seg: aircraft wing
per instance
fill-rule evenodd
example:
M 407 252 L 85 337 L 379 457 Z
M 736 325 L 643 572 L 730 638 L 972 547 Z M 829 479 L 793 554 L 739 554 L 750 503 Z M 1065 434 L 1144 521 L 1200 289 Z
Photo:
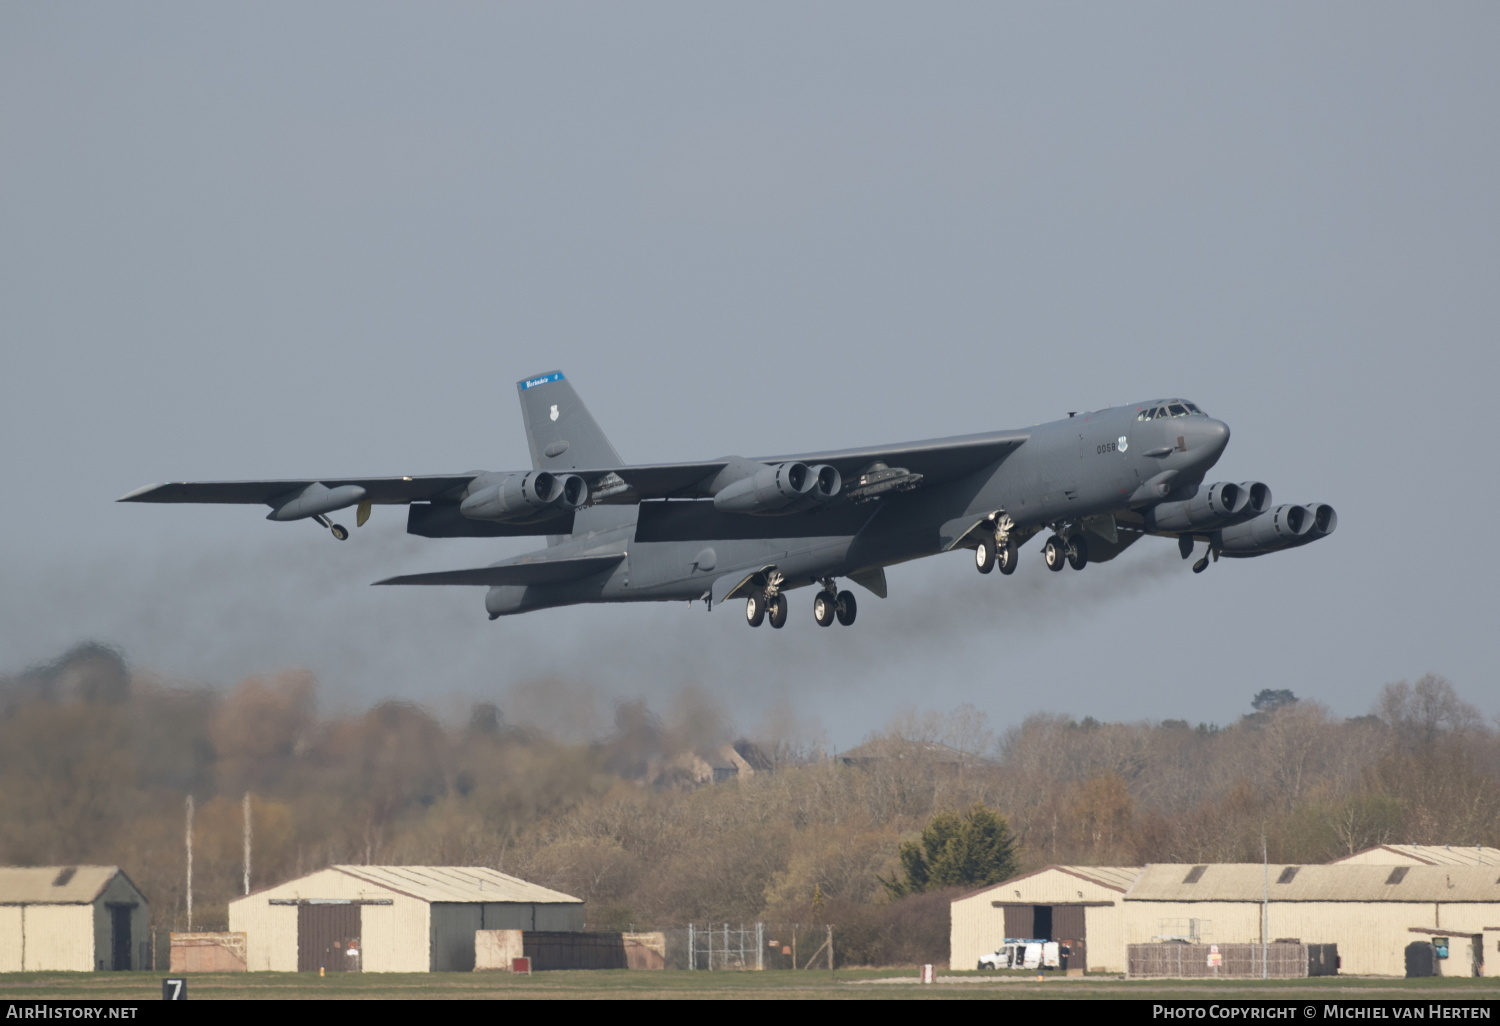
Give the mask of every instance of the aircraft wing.
M 612 568 L 624 558 L 624 552 L 605 555 L 551 559 L 532 557 L 523 560 L 484 567 L 399 576 L 373 582 L 377 585 L 527 585 L 556 584 L 588 577 Z
M 844 480 L 844 492 L 849 495 L 873 469 L 875 479 L 863 487 L 912 487 L 945 483 L 998 462 L 1026 440 L 1028 431 L 986 433 L 895 445 L 757 458 L 750 461 L 770 465 L 792 461 L 835 466 Z M 242 504 L 271 505 L 316 485 L 332 490 L 351 486 L 363 490 L 362 500 L 375 504 L 402 504 L 438 500 L 468 485 L 479 473 L 369 478 L 338 478 L 205 482 L 172 482 L 142 487 L 118 499 L 122 502 Z M 708 485 L 730 461 L 723 460 L 637 465 L 611 468 L 570 470 L 586 479 L 593 501 L 614 504 L 633 504 L 648 499 L 712 497 Z
M 957 479 L 1001 460 L 1027 440 L 1029 431 L 985 433 L 893 445 L 767 457 L 754 457 L 749 461 L 771 465 L 790 461 L 833 465 L 843 478 L 846 492 L 876 464 L 906 471 L 928 486 Z M 686 463 L 637 465 L 604 470 L 574 471 L 593 481 L 605 482 L 613 473 L 626 487 L 603 501 L 634 502 L 651 499 L 711 497 L 708 485 L 730 460 L 718 460 Z
M 321 484 L 331 488 L 356 486 L 365 490 L 367 500 L 376 504 L 398 504 L 428 500 L 468 484 L 477 474 L 374 478 L 313 479 L 209 482 L 172 482 L 147 486 L 131 492 L 117 500 L 121 502 L 243 504 L 274 505 L 274 500 L 314 484 Z

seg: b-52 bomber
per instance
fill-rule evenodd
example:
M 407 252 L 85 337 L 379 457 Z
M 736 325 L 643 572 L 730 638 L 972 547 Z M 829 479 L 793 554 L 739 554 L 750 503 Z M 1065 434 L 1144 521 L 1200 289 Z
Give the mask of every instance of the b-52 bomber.
M 819 626 L 856 621 L 856 597 L 835 583 L 843 577 L 884 598 L 887 566 L 956 549 L 970 549 L 978 573 L 1013 574 L 1023 545 L 1041 534 L 1043 562 L 1052 572 L 1111 560 L 1146 534 L 1175 538 L 1185 560 L 1203 545 L 1195 573 L 1222 557 L 1245 558 L 1300 546 L 1332 534 L 1337 514 L 1326 504 L 1271 506 L 1271 490 L 1261 482 L 1203 482 L 1229 442 L 1229 427 L 1184 399 L 1162 399 L 1085 413 L 1023 429 L 811 454 L 638 465 L 623 462 L 561 371 L 517 383 L 533 468 L 526 470 L 426 476 L 159 484 L 134 491 L 119 501 L 264 504 L 272 521 L 312 520 L 342 541 L 350 533 L 327 515 L 354 506 L 357 526 L 366 523 L 373 505 L 408 504 L 408 533 L 431 538 L 546 536 L 548 547 L 482 567 L 391 577 L 376 584 L 485 586 L 489 618 L 578 603 L 686 600 L 715 605 L 743 599 L 747 624 L 783 627 L 788 617 L 787 591 L 814 586 L 813 615 Z

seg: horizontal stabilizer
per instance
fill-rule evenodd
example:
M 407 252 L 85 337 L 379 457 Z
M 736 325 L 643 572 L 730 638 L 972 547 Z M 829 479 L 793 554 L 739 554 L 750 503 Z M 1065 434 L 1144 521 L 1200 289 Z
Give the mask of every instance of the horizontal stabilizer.
M 552 559 L 536 558 L 526 562 L 515 562 L 485 567 L 399 576 L 375 582 L 379 585 L 442 585 L 521 586 L 563 583 L 584 578 L 611 569 L 624 559 L 624 552 L 607 555 Z

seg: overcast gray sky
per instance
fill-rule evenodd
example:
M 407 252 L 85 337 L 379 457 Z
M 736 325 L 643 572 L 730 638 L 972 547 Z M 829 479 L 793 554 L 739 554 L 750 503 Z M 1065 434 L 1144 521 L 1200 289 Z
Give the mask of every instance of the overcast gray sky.
M 331 701 L 359 704 L 391 694 L 449 708 L 557 675 L 609 701 L 702 687 L 749 729 L 779 709 L 847 748 L 903 709 L 978 705 L 1001 727 L 1038 710 L 1129 719 L 1232 720 L 1261 687 L 1288 687 L 1345 715 L 1363 714 L 1382 683 L 1438 671 L 1489 715 L 1499 712 L 1492 536 L 1500 253 L 1500 9 L 1493 4 L 495 3 L 43 4 L 0 2 L 0 419 L 7 471 L 0 479 L 0 672 L 48 658 L 82 638 L 117 643 L 138 668 L 216 685 L 291 665 L 316 670 Z M 1320 545 L 1191 574 L 1168 541 L 1144 542 L 1113 563 L 1052 576 L 1033 543 L 1014 578 L 978 577 L 962 553 L 893 568 L 889 600 L 866 599 L 854 630 L 818 630 L 799 591 L 785 631 L 748 631 L 738 610 L 681 605 L 564 608 L 488 623 L 480 589 L 369 589 L 393 573 L 474 565 L 525 549 L 526 542 L 410 540 L 393 508 L 341 545 L 308 524 L 271 525 L 253 508 L 113 505 L 129 489 L 164 480 L 453 472 L 527 465 L 514 381 L 560 366 L 628 461 L 658 461 L 862 445 L 1029 425 L 1074 411 L 1180 393 L 1233 427 L 1216 479 L 1268 481 L 1278 501 L 1331 501 L 1339 531 Z

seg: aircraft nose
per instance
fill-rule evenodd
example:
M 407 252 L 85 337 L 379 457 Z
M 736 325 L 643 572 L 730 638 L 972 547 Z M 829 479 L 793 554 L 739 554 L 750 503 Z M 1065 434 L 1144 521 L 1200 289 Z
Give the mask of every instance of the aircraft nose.
M 1222 421 L 1210 418 L 1199 427 L 1200 441 L 1201 447 L 1211 452 L 1215 459 L 1221 454 L 1227 445 L 1230 437 L 1230 430 L 1228 425 Z

